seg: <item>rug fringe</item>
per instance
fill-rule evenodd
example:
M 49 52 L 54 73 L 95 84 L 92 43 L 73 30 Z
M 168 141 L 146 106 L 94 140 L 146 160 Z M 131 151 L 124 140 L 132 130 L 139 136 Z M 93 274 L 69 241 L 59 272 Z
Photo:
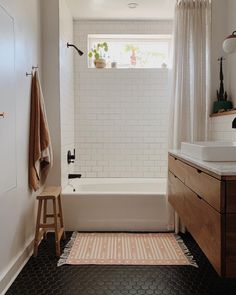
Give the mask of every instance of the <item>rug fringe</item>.
M 63 254 L 61 255 L 59 260 L 58 261 L 57 265 L 58 267 L 66 264 L 67 259 L 69 256 L 69 255 L 74 243 L 78 232 L 73 232 L 73 233 L 70 240 L 65 247 L 63 251 Z
M 180 236 L 175 234 L 176 241 L 177 241 L 182 250 L 186 256 L 190 264 L 191 265 L 197 268 L 198 268 L 197 262 L 196 261 L 186 245 L 185 244 L 183 240 Z

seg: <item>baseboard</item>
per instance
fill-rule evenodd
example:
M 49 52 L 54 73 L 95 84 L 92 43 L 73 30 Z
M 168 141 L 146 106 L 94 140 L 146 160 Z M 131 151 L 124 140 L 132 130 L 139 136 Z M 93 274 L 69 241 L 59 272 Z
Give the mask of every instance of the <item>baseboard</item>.
M 4 295 L 10 287 L 27 262 L 32 255 L 33 252 L 34 238 L 32 238 L 31 237 L 30 242 L 25 248 L 16 258 L 12 264 L 5 273 L 1 279 L 0 284 L 0 295 Z

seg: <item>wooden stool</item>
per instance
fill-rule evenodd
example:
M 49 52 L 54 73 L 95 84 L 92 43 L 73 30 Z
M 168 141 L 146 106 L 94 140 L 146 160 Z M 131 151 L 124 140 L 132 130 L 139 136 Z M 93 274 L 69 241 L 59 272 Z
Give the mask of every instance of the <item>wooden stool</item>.
M 38 211 L 37 215 L 36 228 L 34 246 L 34 257 L 36 257 L 38 253 L 38 247 L 39 243 L 43 237 L 46 237 L 47 230 L 54 230 L 55 232 L 56 256 L 60 257 L 60 241 L 62 236 L 66 238 L 64 227 L 62 208 L 61 201 L 61 187 L 48 187 L 37 197 L 38 202 L 39 200 L 38 207 Z M 53 214 L 48 214 L 47 209 L 47 201 L 52 199 L 53 207 Z M 53 218 L 53 223 L 47 223 L 48 218 Z M 41 223 L 42 208 L 43 206 L 43 223 Z M 59 218 L 59 224 L 57 223 Z

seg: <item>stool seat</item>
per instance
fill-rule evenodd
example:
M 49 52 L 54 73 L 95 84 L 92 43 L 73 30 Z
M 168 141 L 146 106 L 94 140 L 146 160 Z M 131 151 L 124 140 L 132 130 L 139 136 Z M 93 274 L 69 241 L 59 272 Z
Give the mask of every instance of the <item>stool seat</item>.
M 61 187 L 46 187 L 42 193 L 41 191 L 41 194 L 36 197 L 38 200 L 43 199 L 53 199 L 58 197 L 61 193 Z
M 38 246 L 42 238 L 46 238 L 47 230 L 54 230 L 55 232 L 56 255 L 60 257 L 60 241 L 62 236 L 66 238 L 65 234 L 63 217 L 61 199 L 61 187 L 46 187 L 42 193 L 35 198 L 39 201 L 38 206 L 38 212 L 37 216 L 35 236 L 34 247 L 34 255 L 36 258 L 38 251 Z M 52 201 L 53 205 L 53 213 L 47 213 L 48 208 L 47 203 L 48 201 Z M 53 219 L 53 223 L 48 223 L 46 219 Z M 43 222 L 41 222 L 42 210 L 43 212 Z

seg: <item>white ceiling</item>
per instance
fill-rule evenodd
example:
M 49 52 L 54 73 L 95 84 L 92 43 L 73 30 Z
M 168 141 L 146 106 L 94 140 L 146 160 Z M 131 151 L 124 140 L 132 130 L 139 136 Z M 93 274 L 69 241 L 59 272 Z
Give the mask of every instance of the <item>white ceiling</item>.
M 168 19 L 172 19 L 174 14 L 174 7 L 176 0 L 67 0 L 70 9 L 74 18 L 77 19 L 110 19 L 117 20 L 121 19 L 142 20 Z M 139 4 L 137 8 L 131 10 L 128 6 L 128 3 L 133 3 L 131 2 L 135 2 Z

